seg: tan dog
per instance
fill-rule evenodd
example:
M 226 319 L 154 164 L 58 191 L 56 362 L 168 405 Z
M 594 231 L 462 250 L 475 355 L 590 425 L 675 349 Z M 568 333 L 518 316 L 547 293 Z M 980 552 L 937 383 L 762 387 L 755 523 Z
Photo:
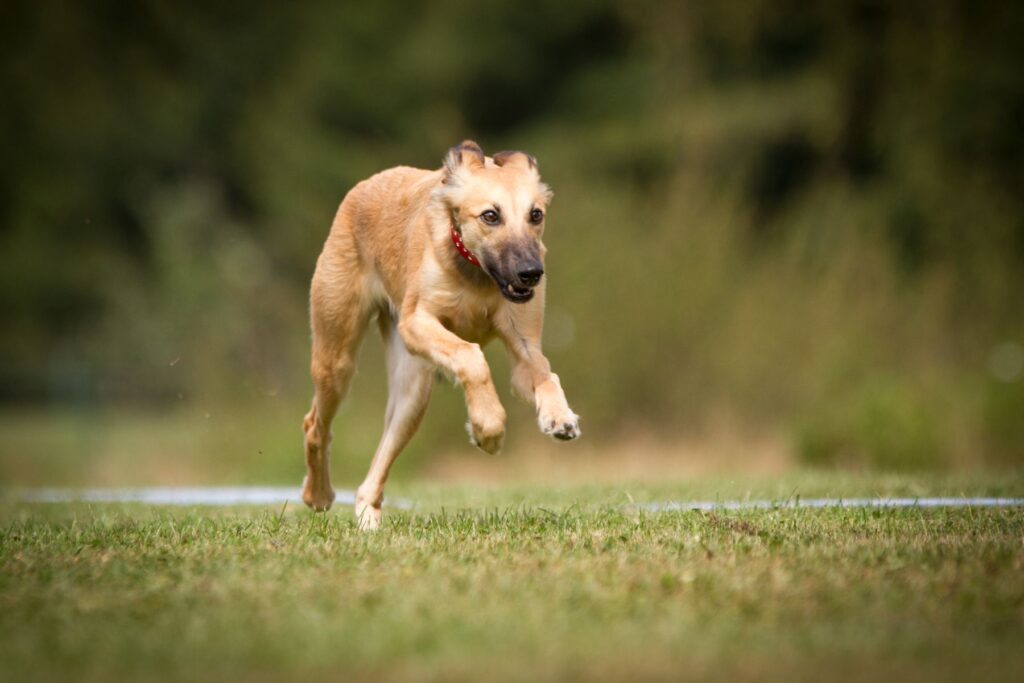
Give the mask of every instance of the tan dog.
M 521 152 L 503 152 L 487 158 L 475 142 L 466 141 L 448 151 L 441 170 L 429 171 L 404 166 L 386 170 L 356 185 L 342 201 L 314 273 L 311 290 L 313 404 L 304 421 L 306 470 L 302 500 L 315 510 L 327 510 L 335 499 L 329 476 L 330 425 L 353 374 L 356 354 L 369 320 L 376 314 L 386 347 L 389 395 L 383 434 L 366 478 L 357 491 L 355 510 L 361 529 L 379 528 L 384 485 L 391 465 L 416 431 L 430 399 L 435 365 L 464 387 L 469 421 L 467 428 L 475 446 L 494 454 L 503 446 L 506 413 L 498 398 L 481 346 L 496 336 L 503 341 L 513 361 L 512 384 L 516 393 L 535 404 L 541 431 L 558 439 L 569 440 L 579 437 L 578 417 L 569 407 L 559 381 L 541 350 L 544 298 L 542 232 L 551 191 L 542 183 L 534 157 Z

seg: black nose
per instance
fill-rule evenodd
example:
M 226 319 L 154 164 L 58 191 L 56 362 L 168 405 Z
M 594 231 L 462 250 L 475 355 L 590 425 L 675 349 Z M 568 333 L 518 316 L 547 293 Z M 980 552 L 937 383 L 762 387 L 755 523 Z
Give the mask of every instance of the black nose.
M 540 280 L 544 272 L 542 268 L 538 266 L 531 266 L 517 272 L 517 275 L 522 284 L 529 287 L 535 286 Z

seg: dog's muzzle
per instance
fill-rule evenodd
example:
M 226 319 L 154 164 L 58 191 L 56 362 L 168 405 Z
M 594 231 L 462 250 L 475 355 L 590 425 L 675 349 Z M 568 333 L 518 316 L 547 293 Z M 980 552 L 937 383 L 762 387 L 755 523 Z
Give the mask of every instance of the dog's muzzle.
M 514 277 L 505 276 L 493 267 L 488 267 L 488 272 L 494 280 L 503 296 L 508 300 L 514 303 L 526 303 L 534 297 L 534 289 L 540 282 L 544 273 L 542 266 L 538 263 L 528 263 L 518 269 Z

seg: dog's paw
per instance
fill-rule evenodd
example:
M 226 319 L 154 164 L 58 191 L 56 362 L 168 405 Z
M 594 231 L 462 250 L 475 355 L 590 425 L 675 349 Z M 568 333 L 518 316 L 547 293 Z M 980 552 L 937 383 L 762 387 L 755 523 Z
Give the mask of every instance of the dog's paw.
M 356 491 L 354 508 L 359 530 L 364 531 L 374 531 L 380 528 L 382 523 L 382 514 L 383 492 L 381 488 L 364 483 Z
M 471 421 L 465 426 L 470 437 L 470 441 L 474 446 L 487 453 L 493 455 L 499 453 L 502 448 L 505 434 L 504 423 L 494 426 L 474 425 Z
M 356 502 L 355 510 L 359 531 L 376 531 L 381 527 L 382 521 L 382 511 L 380 506 L 374 506 L 369 504 Z
M 329 510 L 335 498 L 335 494 L 332 488 L 328 486 L 324 489 L 314 488 L 311 484 L 308 475 L 303 484 L 302 497 L 303 502 L 314 511 L 321 512 Z
M 579 417 L 570 411 L 568 414 L 559 418 L 544 417 L 539 420 L 540 429 L 543 433 L 552 437 L 558 440 L 567 441 L 575 440 L 580 437 L 582 433 L 579 424 Z

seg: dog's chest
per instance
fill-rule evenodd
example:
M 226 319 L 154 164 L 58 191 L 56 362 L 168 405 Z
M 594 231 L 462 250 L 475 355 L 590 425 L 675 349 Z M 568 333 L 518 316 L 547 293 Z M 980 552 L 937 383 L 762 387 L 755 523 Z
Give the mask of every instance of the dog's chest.
M 464 340 L 476 343 L 485 343 L 493 337 L 494 332 L 491 311 L 484 307 L 451 308 L 440 318 L 445 327 Z

